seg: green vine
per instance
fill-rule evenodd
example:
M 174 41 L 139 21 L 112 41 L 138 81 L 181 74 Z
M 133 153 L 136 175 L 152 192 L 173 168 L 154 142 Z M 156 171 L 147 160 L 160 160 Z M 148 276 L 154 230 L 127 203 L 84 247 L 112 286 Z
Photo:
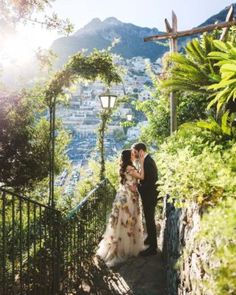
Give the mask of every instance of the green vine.
M 94 50 L 92 53 L 86 56 L 84 53 L 80 52 L 71 57 L 69 61 L 62 70 L 56 73 L 49 83 L 46 89 L 45 94 L 46 101 L 50 107 L 61 95 L 62 97 L 65 93 L 65 89 L 69 88 L 73 84 L 77 82 L 80 78 L 87 80 L 94 81 L 97 79 L 101 79 L 105 84 L 110 85 L 112 82 L 117 83 L 121 82 L 121 78 L 117 72 L 117 68 L 114 64 L 112 59 L 112 55 L 107 51 L 102 51 Z

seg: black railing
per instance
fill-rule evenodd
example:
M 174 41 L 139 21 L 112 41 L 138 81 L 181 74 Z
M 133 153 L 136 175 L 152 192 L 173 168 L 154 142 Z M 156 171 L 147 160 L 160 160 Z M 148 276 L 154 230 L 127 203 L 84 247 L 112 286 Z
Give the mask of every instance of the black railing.
M 0 278 L 0 294 L 49 294 L 54 292 L 58 289 L 59 279 L 59 262 L 57 250 L 58 252 L 59 234 L 60 234 L 57 225 L 60 221 L 60 212 L 23 196 L 18 195 L 5 190 L 1 189 L 1 193 L 0 206 L 1 210 L 0 219 L 0 253 L 1 257 Z
M 88 261 L 91 260 L 106 223 L 106 219 L 113 199 L 115 191 L 108 181 L 104 180 L 92 191 L 88 195 L 78 206 L 65 217 L 58 211 L 23 196 L 17 195 L 0 188 L 0 206 L 1 210 L 0 221 L 0 295 L 21 294 L 35 294 L 39 295 L 66 294 L 81 294 L 77 292 L 86 281 L 86 269 Z
M 91 258 L 93 257 L 94 251 L 103 233 L 112 202 L 114 198 L 115 191 L 109 181 L 105 179 L 90 192 L 75 209 L 68 214 L 64 224 L 64 230 L 65 234 L 64 239 L 64 265 L 65 269 L 64 273 L 65 275 L 63 283 L 65 295 L 66 294 L 72 291 L 76 294 L 76 290 L 80 290 L 82 286 L 87 284 L 88 280 L 88 269 L 91 264 Z

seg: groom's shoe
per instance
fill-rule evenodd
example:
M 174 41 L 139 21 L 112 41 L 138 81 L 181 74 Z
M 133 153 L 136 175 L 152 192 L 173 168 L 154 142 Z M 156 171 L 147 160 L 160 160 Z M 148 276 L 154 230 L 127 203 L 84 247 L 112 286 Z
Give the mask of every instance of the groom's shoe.
M 156 255 L 157 254 L 157 250 L 154 248 L 150 246 L 149 248 L 148 246 L 148 248 L 144 250 L 139 253 L 140 255 L 141 256 L 146 257 L 147 256 Z

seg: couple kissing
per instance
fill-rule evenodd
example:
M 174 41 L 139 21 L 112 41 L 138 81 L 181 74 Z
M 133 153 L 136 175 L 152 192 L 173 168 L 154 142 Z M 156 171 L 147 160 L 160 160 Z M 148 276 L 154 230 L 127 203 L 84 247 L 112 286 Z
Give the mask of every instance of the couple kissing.
M 119 174 L 120 182 L 112 208 L 108 223 L 105 232 L 97 250 L 96 255 L 100 257 L 109 266 L 113 266 L 126 260 L 130 257 L 139 255 L 144 256 L 155 255 L 157 252 L 157 243 L 155 219 L 155 209 L 157 202 L 157 183 L 158 178 L 157 169 L 155 162 L 147 152 L 146 144 L 142 143 L 137 143 L 132 145 L 131 149 L 126 149 L 121 152 L 120 161 Z M 144 233 L 142 216 L 144 216 L 146 227 L 146 234 Z

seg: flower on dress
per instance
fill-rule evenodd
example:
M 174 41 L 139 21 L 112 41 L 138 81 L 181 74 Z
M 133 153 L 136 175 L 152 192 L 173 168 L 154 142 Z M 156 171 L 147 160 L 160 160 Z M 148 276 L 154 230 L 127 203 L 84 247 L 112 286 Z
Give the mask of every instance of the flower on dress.
M 127 226 L 123 221 L 122 219 L 121 224 L 121 225 L 125 227 L 126 229 Z
M 121 195 L 119 199 L 121 204 L 124 205 L 126 202 L 127 204 L 127 199 L 126 195 Z
M 125 204 L 122 208 L 126 213 L 130 214 L 130 213 L 129 209 L 128 204 Z

